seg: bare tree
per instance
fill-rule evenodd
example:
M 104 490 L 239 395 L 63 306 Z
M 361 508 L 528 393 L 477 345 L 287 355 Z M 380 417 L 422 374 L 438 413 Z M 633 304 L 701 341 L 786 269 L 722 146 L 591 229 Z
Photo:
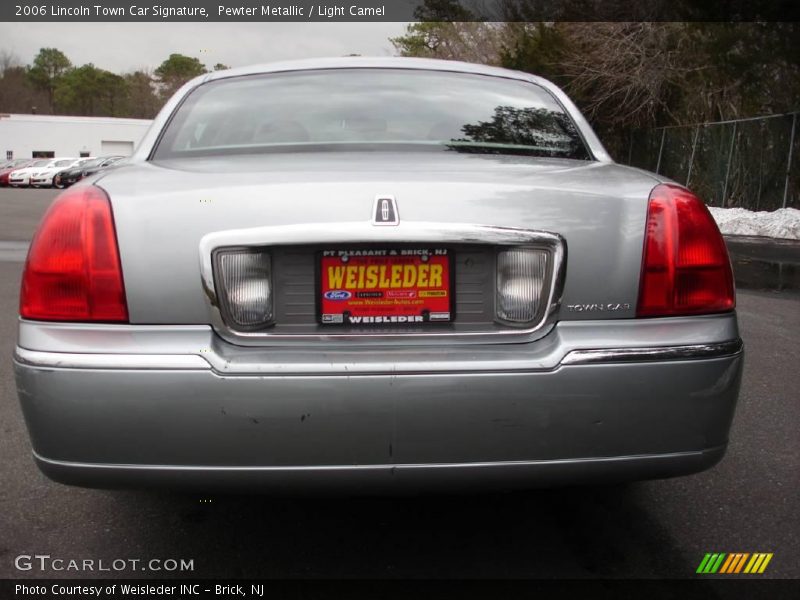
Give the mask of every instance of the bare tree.
M 13 112 L 24 113 L 35 112 L 41 107 L 47 106 L 48 101 L 45 93 L 33 89 L 29 82 L 26 68 L 13 52 L 2 50 L 0 54 L 0 112 Z
M 506 41 L 504 34 L 506 28 L 505 24 L 499 23 L 469 22 L 421 22 L 409 25 L 405 35 L 390 40 L 397 50 L 402 56 L 411 56 L 455 60 L 494 65 L 500 65 Z
M 5 50 L 0 50 L 0 78 L 4 75 L 7 70 L 14 67 L 20 67 L 22 64 L 18 56 L 13 51 Z
M 573 23 L 564 30 L 570 50 L 563 58 L 560 65 L 568 81 L 567 90 L 583 100 L 582 108 L 591 117 L 602 116 L 605 122 L 638 125 L 652 122 L 658 113 L 665 113 L 671 117 L 672 108 L 668 103 L 671 87 L 678 85 L 685 79 L 687 68 L 683 46 L 689 41 L 681 24 L 642 22 L 596 22 L 592 23 Z

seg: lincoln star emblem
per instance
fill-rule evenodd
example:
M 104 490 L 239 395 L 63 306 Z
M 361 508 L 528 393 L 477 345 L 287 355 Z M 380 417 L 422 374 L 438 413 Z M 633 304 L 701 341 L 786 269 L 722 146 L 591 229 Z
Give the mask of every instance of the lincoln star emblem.
M 399 224 L 399 214 L 396 201 L 393 196 L 381 196 L 375 198 L 373 210 L 373 224 L 380 226 L 394 226 Z

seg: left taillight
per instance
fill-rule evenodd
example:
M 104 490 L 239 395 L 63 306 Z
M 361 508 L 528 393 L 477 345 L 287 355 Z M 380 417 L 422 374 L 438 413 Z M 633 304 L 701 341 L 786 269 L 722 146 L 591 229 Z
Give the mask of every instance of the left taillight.
M 93 185 L 68 190 L 57 197 L 44 216 L 30 246 L 22 281 L 20 304 L 21 318 L 36 320 L 86 322 L 129 322 L 118 246 L 110 201 L 104 191 Z

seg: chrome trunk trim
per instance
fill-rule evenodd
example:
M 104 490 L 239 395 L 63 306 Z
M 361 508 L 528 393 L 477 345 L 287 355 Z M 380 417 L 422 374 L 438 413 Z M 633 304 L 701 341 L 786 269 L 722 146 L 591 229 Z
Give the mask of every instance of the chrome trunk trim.
M 215 232 L 206 235 L 200 240 L 199 248 L 202 285 L 210 308 L 212 325 L 219 335 L 231 343 L 242 345 L 262 345 L 293 341 L 372 343 L 386 342 L 418 344 L 421 339 L 434 343 L 473 342 L 497 343 L 511 341 L 532 341 L 534 333 L 546 330 L 553 322 L 561 302 L 566 264 L 566 242 L 560 235 L 541 231 L 458 223 L 402 222 L 392 227 L 375 227 L 371 221 L 337 223 L 319 223 L 283 226 L 271 226 Z M 374 333 L 345 333 L 331 332 L 307 334 L 278 334 L 267 331 L 241 331 L 233 329 L 224 321 L 220 307 L 221 301 L 216 291 L 213 270 L 213 252 L 225 248 L 355 244 L 362 243 L 385 245 L 416 243 L 431 244 L 474 244 L 494 246 L 515 246 L 544 248 L 550 252 L 553 266 L 544 308 L 535 323 L 528 327 L 506 326 L 495 331 L 454 332 L 430 331 L 378 331 Z

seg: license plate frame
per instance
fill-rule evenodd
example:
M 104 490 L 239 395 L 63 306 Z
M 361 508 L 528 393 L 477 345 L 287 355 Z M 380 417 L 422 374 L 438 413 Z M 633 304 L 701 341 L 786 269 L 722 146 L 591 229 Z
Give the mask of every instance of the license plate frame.
M 318 251 L 316 259 L 316 313 L 318 324 L 326 326 L 383 327 L 424 327 L 452 323 L 455 309 L 453 255 L 449 248 L 416 246 L 393 248 L 328 248 Z

